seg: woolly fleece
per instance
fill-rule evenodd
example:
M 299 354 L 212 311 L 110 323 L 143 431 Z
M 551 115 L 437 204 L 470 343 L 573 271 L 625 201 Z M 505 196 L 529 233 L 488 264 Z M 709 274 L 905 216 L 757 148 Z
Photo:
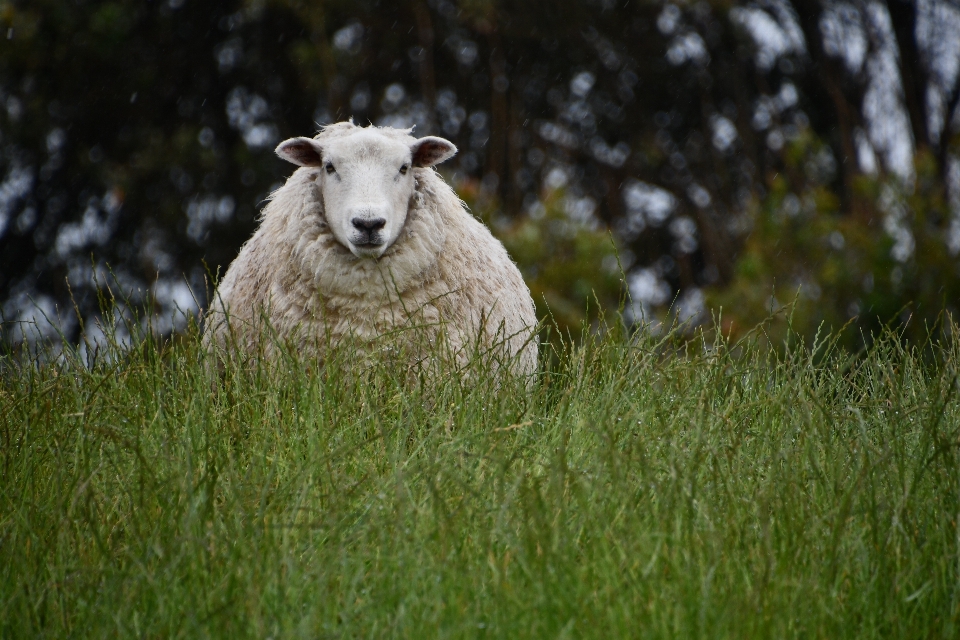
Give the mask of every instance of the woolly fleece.
M 401 234 L 379 259 L 358 258 L 335 239 L 327 224 L 318 181 L 321 167 L 304 167 L 296 170 L 265 207 L 259 228 L 241 250 L 220 283 L 205 322 L 205 341 L 209 348 L 235 344 L 252 356 L 262 347 L 269 355 L 271 346 L 258 344 L 264 317 L 279 337 L 301 352 L 324 358 L 324 352 L 347 340 L 358 340 L 362 346 L 389 332 L 408 343 L 410 357 L 420 357 L 425 341 L 445 344 L 459 366 L 468 363 L 475 348 L 489 355 L 492 367 L 509 360 L 515 374 L 528 375 L 535 371 L 538 356 L 535 308 L 528 289 L 502 244 L 464 208 L 464 203 L 433 169 L 414 167 L 415 187 Z M 321 143 L 330 138 L 367 130 L 347 122 L 326 127 L 314 138 Z M 378 127 L 381 135 L 415 141 L 408 131 Z

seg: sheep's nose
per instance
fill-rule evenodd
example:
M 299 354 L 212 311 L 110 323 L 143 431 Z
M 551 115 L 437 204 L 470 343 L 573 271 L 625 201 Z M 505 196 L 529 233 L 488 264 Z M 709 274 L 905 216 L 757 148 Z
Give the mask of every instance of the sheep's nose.
M 367 219 L 356 217 L 351 220 L 352 225 L 359 231 L 369 234 L 378 231 L 384 227 L 386 222 L 385 218 L 377 218 Z

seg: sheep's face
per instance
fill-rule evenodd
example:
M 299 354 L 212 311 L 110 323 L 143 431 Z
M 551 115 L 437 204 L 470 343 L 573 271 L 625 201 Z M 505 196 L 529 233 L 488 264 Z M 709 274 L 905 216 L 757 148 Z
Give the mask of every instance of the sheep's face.
M 278 146 L 277 155 L 298 165 L 320 167 L 318 184 L 322 197 L 327 223 L 337 240 L 359 258 L 379 258 L 396 240 L 403 228 L 415 186 L 413 167 L 430 167 L 456 154 L 455 145 L 441 138 L 431 137 L 415 139 L 410 136 L 386 135 L 372 128 L 357 128 L 347 135 L 323 140 L 317 140 L 301 137 L 288 140 Z

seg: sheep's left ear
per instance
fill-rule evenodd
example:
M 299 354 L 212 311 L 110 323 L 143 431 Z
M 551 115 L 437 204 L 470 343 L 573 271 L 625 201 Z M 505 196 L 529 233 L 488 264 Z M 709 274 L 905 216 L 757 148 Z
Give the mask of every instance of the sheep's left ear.
M 427 136 L 417 140 L 411 145 L 412 157 L 412 164 L 416 167 L 429 167 L 444 161 L 448 159 L 457 153 L 457 148 L 450 142 L 442 138 L 431 136 Z

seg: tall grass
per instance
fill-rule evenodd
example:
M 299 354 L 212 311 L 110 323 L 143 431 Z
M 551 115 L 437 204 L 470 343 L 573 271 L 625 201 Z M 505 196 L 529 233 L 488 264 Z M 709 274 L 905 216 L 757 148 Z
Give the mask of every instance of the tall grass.
M 273 366 L 230 367 L 213 380 L 195 330 L 180 340 L 160 343 L 146 334 L 129 346 L 42 362 L 8 355 L 0 379 L 0 633 L 4 637 L 308 638 L 327 637 L 958 637 L 960 600 L 959 339 L 951 336 L 914 348 L 887 334 L 856 357 L 830 349 L 830 340 L 778 350 L 703 338 L 690 342 L 609 332 L 546 352 L 550 365 L 529 391 L 524 382 L 442 377 L 423 389 L 385 361 L 357 375 L 347 352 L 320 368 L 290 357 Z

